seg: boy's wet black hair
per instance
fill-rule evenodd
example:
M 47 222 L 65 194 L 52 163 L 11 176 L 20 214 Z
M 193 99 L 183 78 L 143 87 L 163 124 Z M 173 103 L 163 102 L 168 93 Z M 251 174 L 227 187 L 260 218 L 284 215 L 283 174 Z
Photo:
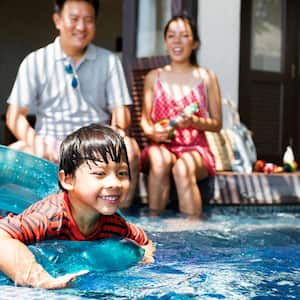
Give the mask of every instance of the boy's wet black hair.
M 68 1 L 71 1 L 69 0 L 54 0 L 54 12 L 60 14 L 62 12 L 64 4 Z M 93 7 L 95 12 L 95 16 L 97 17 L 99 9 L 99 0 L 74 0 L 77 1 L 84 1 L 90 3 Z
M 66 175 L 74 175 L 78 167 L 86 161 L 96 162 L 102 160 L 106 163 L 110 160 L 119 163 L 124 159 L 128 167 L 129 177 L 130 179 L 130 170 L 126 147 L 123 138 L 114 130 L 109 126 L 97 124 L 92 124 L 81 128 L 72 133 L 65 138 L 60 147 L 60 157 L 59 170 L 63 170 Z M 59 188 L 62 188 L 61 184 Z
M 169 28 L 170 25 L 173 21 L 182 20 L 187 23 L 190 27 L 192 32 L 193 38 L 194 41 L 198 43 L 198 47 L 197 48 L 192 50 L 190 57 L 190 63 L 195 66 L 198 66 L 197 58 L 197 54 L 196 53 L 200 45 L 200 40 L 196 24 L 195 23 L 189 16 L 182 14 L 184 15 L 176 15 L 171 18 L 167 23 L 164 29 L 164 39 L 166 39 L 167 32 Z

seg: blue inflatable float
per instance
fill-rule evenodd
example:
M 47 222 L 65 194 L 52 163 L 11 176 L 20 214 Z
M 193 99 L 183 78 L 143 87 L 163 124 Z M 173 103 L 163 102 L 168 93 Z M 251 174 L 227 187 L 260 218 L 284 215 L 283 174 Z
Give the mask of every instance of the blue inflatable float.
M 58 274 L 72 273 L 85 270 L 102 272 L 123 270 L 138 263 L 142 258 L 145 250 L 129 240 L 108 239 L 94 242 L 84 241 L 77 242 L 71 241 L 46 241 L 29 246 L 39 262 L 53 275 Z M 50 194 L 58 191 L 57 166 L 49 161 L 18 151 L 0 145 L 0 211 L 19 213 L 36 201 L 41 199 Z
M 0 209 L 10 212 L 19 213 L 36 201 L 41 199 L 50 194 L 58 191 L 58 187 L 57 166 L 49 161 L 18 151 L 0 145 Z
M 38 262 L 45 267 L 48 272 L 54 276 L 63 274 L 76 273 L 82 271 L 108 272 L 125 270 L 137 264 L 143 257 L 145 250 L 130 240 L 124 239 L 120 240 L 116 239 L 104 239 L 106 240 L 94 241 L 46 241 L 33 245 L 28 246 L 34 254 Z

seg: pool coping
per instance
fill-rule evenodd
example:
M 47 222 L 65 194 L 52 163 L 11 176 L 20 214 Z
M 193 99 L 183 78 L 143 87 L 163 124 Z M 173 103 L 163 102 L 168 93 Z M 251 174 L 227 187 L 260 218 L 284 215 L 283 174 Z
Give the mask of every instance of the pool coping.
M 300 171 L 295 172 L 275 173 L 268 174 L 255 172 L 250 174 L 229 172 L 218 172 L 215 177 L 209 178 L 202 189 L 200 183 L 200 189 L 202 192 L 203 198 L 205 198 L 207 204 L 220 205 L 269 205 L 292 204 L 300 204 Z

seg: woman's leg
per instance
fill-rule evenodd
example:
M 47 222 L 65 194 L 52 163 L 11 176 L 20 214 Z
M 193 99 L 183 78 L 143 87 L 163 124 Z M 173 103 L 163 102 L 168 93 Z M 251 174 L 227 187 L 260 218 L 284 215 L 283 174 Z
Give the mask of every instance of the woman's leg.
M 186 152 L 178 159 L 173 167 L 172 171 L 177 191 L 179 202 L 179 208 L 181 212 L 186 214 L 192 217 L 199 217 L 202 213 L 202 201 L 200 191 L 197 184 L 197 181 L 204 178 L 208 176 L 207 170 L 199 153 L 195 152 Z
M 165 209 L 169 199 L 170 189 L 170 184 L 171 168 L 174 163 L 176 159 L 175 155 L 168 151 L 165 147 L 161 146 L 151 146 L 148 153 L 149 157 L 149 161 L 150 167 L 148 178 L 148 191 L 149 207 L 152 215 L 158 215 Z

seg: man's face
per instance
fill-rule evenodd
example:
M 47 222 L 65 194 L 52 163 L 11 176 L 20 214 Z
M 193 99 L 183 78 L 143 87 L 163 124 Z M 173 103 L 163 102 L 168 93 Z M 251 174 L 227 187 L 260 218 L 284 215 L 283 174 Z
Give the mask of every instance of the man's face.
M 89 3 L 85 1 L 66 1 L 60 14 L 54 14 L 54 20 L 56 28 L 60 31 L 61 44 L 65 52 L 83 52 L 89 43 L 94 39 L 95 33 L 95 12 L 93 6 Z

